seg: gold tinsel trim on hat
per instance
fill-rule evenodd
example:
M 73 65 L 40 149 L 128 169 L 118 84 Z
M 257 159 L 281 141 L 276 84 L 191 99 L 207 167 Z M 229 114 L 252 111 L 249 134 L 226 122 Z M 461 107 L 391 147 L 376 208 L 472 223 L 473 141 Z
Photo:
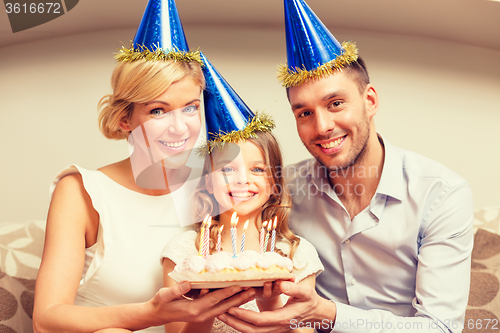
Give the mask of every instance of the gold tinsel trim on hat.
M 118 53 L 115 57 L 116 60 L 122 62 L 131 62 L 139 60 L 153 61 L 170 60 L 188 62 L 196 61 L 203 67 L 203 62 L 200 55 L 200 51 L 192 51 L 188 52 L 182 51 L 176 48 L 168 52 L 162 49 L 158 45 L 154 52 L 150 50 L 143 45 L 139 45 L 139 49 L 129 48 L 122 46 Z
M 278 66 L 278 79 L 282 86 L 286 88 L 298 86 L 312 79 L 321 78 L 331 74 L 336 71 L 340 70 L 347 65 L 354 62 L 358 59 L 358 50 L 355 44 L 350 42 L 345 42 L 341 44 L 345 51 L 333 60 L 317 67 L 311 71 L 304 68 L 300 68 L 290 69 L 284 64 Z
M 208 133 L 215 137 L 198 149 L 198 155 L 202 157 L 213 152 L 213 150 L 217 148 L 222 150 L 227 143 L 238 143 L 248 139 L 257 137 L 256 132 L 263 132 L 272 131 L 275 127 L 275 123 L 271 116 L 264 113 L 256 112 L 255 116 L 251 119 L 244 129 L 227 133 L 224 132 L 220 133 Z

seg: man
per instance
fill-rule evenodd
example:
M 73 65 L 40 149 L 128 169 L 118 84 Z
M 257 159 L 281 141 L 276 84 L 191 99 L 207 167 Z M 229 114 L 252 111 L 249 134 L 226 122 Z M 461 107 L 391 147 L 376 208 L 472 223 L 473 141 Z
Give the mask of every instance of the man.
M 338 43 L 302 0 L 285 1 L 285 15 L 287 26 L 288 67 L 280 76 L 285 86 L 301 140 L 314 158 L 291 166 L 287 169 L 288 185 L 293 197 L 293 209 L 290 222 L 295 232 L 315 244 L 326 271 L 317 277 L 317 292 L 289 282 L 281 282 L 280 289 L 292 298 L 283 308 L 273 312 L 253 313 L 240 309 L 233 309 L 219 318 L 242 332 L 282 332 L 292 328 L 311 327 L 321 330 L 339 332 L 461 332 L 468 298 L 472 244 L 473 205 L 470 187 L 463 179 L 440 164 L 413 153 L 394 147 L 376 133 L 373 118 L 379 108 L 377 92 L 369 80 L 365 65 L 351 45 Z M 334 50 L 330 56 L 324 57 L 325 50 Z M 308 38 L 313 30 L 316 38 Z

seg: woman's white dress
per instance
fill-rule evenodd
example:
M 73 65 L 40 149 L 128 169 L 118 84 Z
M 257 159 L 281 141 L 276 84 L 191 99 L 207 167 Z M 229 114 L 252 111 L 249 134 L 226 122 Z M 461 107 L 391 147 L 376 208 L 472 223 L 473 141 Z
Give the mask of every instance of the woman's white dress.
M 92 171 L 73 165 L 59 172 L 51 187 L 51 194 L 59 180 L 68 175 L 78 173 L 82 175 L 84 186 L 92 201 L 92 205 L 99 214 L 99 225 L 97 241 L 92 247 L 86 249 L 84 269 L 74 304 L 84 306 L 109 306 L 130 303 L 144 302 L 152 298 L 163 285 L 163 271 L 158 259 L 166 242 L 175 236 L 189 229 L 180 226 L 173 195 L 151 196 L 142 194 L 126 188 L 111 179 L 100 171 Z M 164 332 L 163 326 L 146 329 L 140 332 Z

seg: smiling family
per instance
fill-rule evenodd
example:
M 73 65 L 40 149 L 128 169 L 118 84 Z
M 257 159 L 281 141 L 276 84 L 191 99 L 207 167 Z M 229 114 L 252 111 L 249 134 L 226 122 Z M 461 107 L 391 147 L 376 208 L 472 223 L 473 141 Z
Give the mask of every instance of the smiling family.
M 303 0 L 284 0 L 288 64 L 279 68 L 279 79 L 286 90 L 301 141 L 314 158 L 283 168 L 279 144 L 271 132 L 275 125 L 270 116 L 252 112 L 202 53 L 189 51 L 174 0 L 150 0 L 131 48 L 121 50 L 112 79 L 113 93 L 101 99 L 99 123 L 105 137 L 130 141 L 131 158 L 91 171 L 72 165 L 58 174 L 53 184 L 42 263 L 37 277 L 33 318 L 34 332 L 236 332 L 332 331 L 337 332 L 461 332 L 469 289 L 473 210 L 471 189 L 465 180 L 443 166 L 417 154 L 394 147 L 376 132 L 374 121 L 379 105 L 377 93 L 354 44 L 338 42 Z M 196 299 L 182 297 L 192 289 L 189 282 L 176 283 L 168 275 L 181 260 L 200 251 L 200 222 L 207 213 L 213 217 L 211 230 L 222 230 L 221 248 L 232 248 L 230 232 L 232 213 L 250 224 L 237 223 L 238 230 L 246 229 L 245 249 L 259 251 L 259 232 L 264 222 L 276 217 L 276 252 L 293 260 L 293 280 L 269 282 L 260 288 L 229 287 L 213 291 L 203 290 Z M 200 111 L 202 92 L 208 138 L 204 144 Z M 209 251 L 213 252 L 217 231 L 212 231 Z M 181 208 L 178 204 L 187 192 L 191 198 Z M 199 167 L 188 161 L 201 156 Z

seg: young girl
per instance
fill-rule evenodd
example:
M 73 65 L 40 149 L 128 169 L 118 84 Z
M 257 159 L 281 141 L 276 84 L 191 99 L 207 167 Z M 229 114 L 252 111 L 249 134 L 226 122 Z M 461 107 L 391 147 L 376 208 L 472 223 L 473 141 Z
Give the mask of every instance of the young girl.
M 276 252 L 292 259 L 294 266 L 295 283 L 307 283 L 314 287 L 316 275 L 322 271 L 323 267 L 313 246 L 304 239 L 294 235 L 288 226 L 288 217 L 290 206 L 290 197 L 285 188 L 283 179 L 280 175 L 282 168 L 282 159 L 278 143 L 273 135 L 269 132 L 260 131 L 255 133 L 254 137 L 231 144 L 226 144 L 223 149 L 216 148 L 207 156 L 203 172 L 204 176 L 197 189 L 195 196 L 198 217 L 201 218 L 207 214 L 213 217 L 211 231 L 210 253 L 214 253 L 218 232 L 222 228 L 222 250 L 232 252 L 230 229 L 231 217 L 235 211 L 240 219 L 237 225 L 238 237 L 237 244 L 240 244 L 245 222 L 249 221 L 245 236 L 245 250 L 253 250 L 259 252 L 259 232 L 264 221 L 277 220 L 276 233 Z M 200 229 L 200 222 L 195 230 L 186 232 L 168 243 L 163 252 L 164 282 L 167 287 L 176 284 L 168 275 L 184 258 L 198 253 Z M 273 310 L 283 306 L 286 300 L 271 283 L 266 283 L 263 288 L 258 288 L 255 300 L 243 305 L 244 308 L 259 311 Z M 232 328 L 213 318 L 202 323 L 171 323 L 166 325 L 166 332 L 235 332 Z M 267 252 L 272 247 L 268 241 Z

